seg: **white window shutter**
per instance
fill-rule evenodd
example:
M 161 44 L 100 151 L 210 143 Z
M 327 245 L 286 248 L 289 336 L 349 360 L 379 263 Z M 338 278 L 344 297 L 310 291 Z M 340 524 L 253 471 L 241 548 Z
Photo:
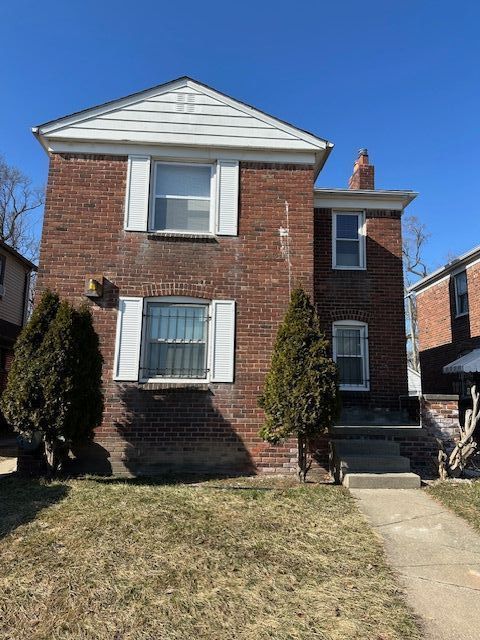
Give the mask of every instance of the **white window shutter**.
M 133 381 L 137 381 L 139 376 L 139 366 L 143 311 L 143 298 L 129 297 L 119 298 L 115 355 L 114 374 L 114 380 Z
M 148 223 L 149 195 L 150 177 L 150 157 L 146 156 L 129 156 L 128 160 L 127 183 L 125 207 L 125 229 L 132 231 L 146 231 Z
M 219 160 L 217 168 L 218 192 L 217 215 L 216 233 L 219 235 L 236 236 L 238 232 L 238 203 L 239 181 L 239 162 L 230 160 Z
M 229 300 L 214 300 L 212 303 L 212 347 L 211 370 L 211 378 L 212 382 L 233 382 L 234 378 L 234 359 L 235 337 L 235 301 Z

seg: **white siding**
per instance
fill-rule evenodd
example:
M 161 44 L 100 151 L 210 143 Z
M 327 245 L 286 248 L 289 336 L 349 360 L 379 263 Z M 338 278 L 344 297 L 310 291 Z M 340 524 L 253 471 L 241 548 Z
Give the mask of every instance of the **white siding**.
M 48 134 L 49 139 L 86 139 L 94 141 L 115 141 L 147 143 L 215 146 L 246 147 L 293 150 L 318 149 L 318 145 L 310 144 L 295 135 L 221 101 L 198 91 L 192 87 L 183 87 L 141 100 L 139 102 L 56 129 Z
M 5 289 L 4 294 L 0 299 L 0 319 L 21 326 L 22 324 L 24 309 L 24 297 L 25 277 L 29 270 L 19 261 L 15 257 L 8 253 L 0 250 L 0 253 L 6 257 L 6 262 L 4 284 Z

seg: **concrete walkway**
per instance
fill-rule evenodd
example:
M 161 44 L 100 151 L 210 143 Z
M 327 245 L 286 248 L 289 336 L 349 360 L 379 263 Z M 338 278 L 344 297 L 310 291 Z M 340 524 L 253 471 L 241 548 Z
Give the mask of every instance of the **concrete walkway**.
M 425 624 L 425 640 L 480 640 L 480 536 L 464 521 L 433 500 L 422 490 L 357 489 L 350 492 L 356 499 L 359 508 L 383 539 L 388 560 L 399 575 L 405 587 L 409 603 Z
M 17 466 L 17 458 L 3 457 L 0 456 L 0 476 L 7 475 L 15 471 Z

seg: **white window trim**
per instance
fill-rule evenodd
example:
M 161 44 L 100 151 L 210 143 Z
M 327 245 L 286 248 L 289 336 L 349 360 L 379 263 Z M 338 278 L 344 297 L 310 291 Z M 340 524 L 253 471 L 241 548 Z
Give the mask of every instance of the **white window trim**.
M 466 295 L 467 293 L 467 302 L 469 305 L 468 294 L 468 279 L 467 270 L 465 269 L 453 274 L 454 287 L 455 297 L 455 318 L 463 317 L 464 316 L 469 315 L 469 308 L 467 311 L 460 313 L 458 312 L 459 306 L 459 295 L 457 287 L 457 277 L 463 273 L 465 273 L 466 284 L 467 288 Z
M 332 210 L 332 268 L 337 270 L 361 271 L 366 270 L 366 220 L 365 211 L 360 210 L 356 211 L 351 209 L 347 209 L 343 210 L 339 209 Z M 359 220 L 359 237 L 358 241 L 359 245 L 359 266 L 351 266 L 337 265 L 336 247 L 337 235 L 337 215 L 348 215 L 357 216 Z
M 212 301 L 199 298 L 175 296 L 162 296 L 160 297 L 146 297 L 143 299 L 142 322 L 142 329 L 140 355 L 139 370 L 143 372 L 143 365 L 146 354 L 146 345 L 147 341 L 146 332 L 146 312 L 148 303 L 192 304 L 197 304 L 201 306 L 207 306 L 207 348 L 206 359 L 207 373 L 205 377 L 201 378 L 176 378 L 156 377 L 150 378 L 139 376 L 139 383 L 191 385 L 203 385 L 211 383 L 211 365 L 213 338 L 212 319 Z
M 369 350 L 368 347 L 368 324 L 363 322 L 352 320 L 343 320 L 341 321 L 337 321 L 332 324 L 332 334 L 333 338 L 332 342 L 333 350 L 333 360 L 337 362 L 337 328 L 347 328 L 349 327 L 362 329 L 361 342 L 361 346 L 363 365 L 363 372 L 365 384 L 361 385 L 356 385 L 340 384 L 340 390 L 365 392 L 370 390 Z
M 147 231 L 152 234 L 165 235 L 179 235 L 205 237 L 210 237 L 215 235 L 215 229 L 217 210 L 218 193 L 217 182 L 217 163 L 174 161 L 165 161 L 152 158 L 151 166 L 149 207 Z M 211 173 L 210 180 L 210 199 L 209 222 L 209 231 L 189 231 L 182 229 L 155 229 L 153 225 L 156 195 L 155 193 L 156 187 L 155 182 L 157 165 L 206 167 L 210 168 Z M 205 200 L 205 198 L 192 196 L 191 199 Z M 191 197 L 185 196 L 178 196 L 178 199 L 188 199 Z

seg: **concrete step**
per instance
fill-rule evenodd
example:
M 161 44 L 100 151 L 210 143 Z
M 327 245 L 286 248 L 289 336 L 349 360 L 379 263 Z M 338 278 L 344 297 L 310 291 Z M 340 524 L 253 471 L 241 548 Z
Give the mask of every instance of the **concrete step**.
M 0 438 L 0 457 L 16 457 L 18 454 L 18 446 L 16 438 Z
M 411 472 L 407 473 L 382 473 L 378 474 L 372 473 L 350 473 L 346 474 L 343 480 L 343 484 L 346 488 L 371 489 L 377 488 L 388 489 L 410 489 L 419 488 L 421 484 L 420 476 Z
M 396 455 L 349 455 L 340 457 L 338 463 L 342 477 L 347 473 L 401 473 L 410 471 L 410 460 L 404 456 Z
M 331 442 L 336 455 L 340 456 L 349 455 L 400 455 L 400 443 L 389 440 L 381 439 L 333 439 Z

